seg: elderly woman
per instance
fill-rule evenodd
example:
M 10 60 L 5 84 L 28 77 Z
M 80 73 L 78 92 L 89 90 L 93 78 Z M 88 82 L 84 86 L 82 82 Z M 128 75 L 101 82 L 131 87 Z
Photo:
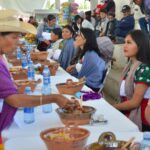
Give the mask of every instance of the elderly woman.
M 64 97 L 60 95 L 56 94 L 52 94 L 47 96 L 30 96 L 22 94 L 19 94 L 16 87 L 13 82 L 10 74 L 8 70 L 7 64 L 3 56 L 3 55 L 15 50 L 17 46 L 19 34 L 21 32 L 29 32 L 33 34 L 36 34 L 36 29 L 31 25 L 30 24 L 17 21 L 12 15 L 16 15 L 16 12 L 11 10 L 0 10 L 0 97 L 2 104 L 2 109 L 0 113 L 0 135 L 2 131 L 2 130 L 7 127 L 12 123 L 14 115 L 19 107 L 32 107 L 44 104 L 52 103 L 56 103 L 60 106 L 64 106 L 70 101 Z M 5 47 L 7 47 L 6 50 L 5 49 L 4 51 Z
M 103 75 L 105 68 L 105 61 L 104 61 L 100 52 L 98 48 L 96 39 L 94 31 L 93 31 L 90 29 L 86 28 L 82 28 L 80 31 L 80 32 L 76 38 L 75 45 L 80 48 L 76 56 L 72 61 L 72 65 L 67 68 L 67 71 L 72 74 L 78 78 L 86 77 L 86 85 L 88 86 L 95 91 L 98 91 L 100 88 L 102 81 Z
M 146 131 L 150 131 L 150 126 L 148 125 L 148 121 L 149 121 L 145 116 L 145 110 L 147 105 L 150 98 L 150 45 L 148 37 L 145 33 L 139 30 L 136 30 L 131 32 L 126 36 L 125 40 L 124 51 L 124 55 L 130 59 L 129 63 L 128 64 L 125 68 L 122 74 L 122 78 L 120 90 L 120 94 L 122 99 L 122 102 L 118 104 L 115 104 L 114 107 L 121 111 L 125 113 L 127 117 L 129 117 L 132 121 L 138 125 L 141 130 Z

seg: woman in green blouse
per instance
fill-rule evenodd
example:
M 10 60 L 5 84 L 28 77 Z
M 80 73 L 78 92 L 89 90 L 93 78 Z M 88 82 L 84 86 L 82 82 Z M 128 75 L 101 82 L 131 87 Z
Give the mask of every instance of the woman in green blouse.
M 136 30 L 131 32 L 127 35 L 125 39 L 124 52 L 125 57 L 128 57 L 130 60 L 126 67 L 125 68 L 122 74 L 122 79 L 120 89 L 120 95 L 122 100 L 120 104 L 115 104 L 114 107 L 123 112 L 135 123 L 137 124 L 140 130 L 146 131 L 150 131 L 150 126 L 148 125 L 148 121 L 145 116 L 145 109 L 147 105 L 150 98 L 150 45 L 149 40 L 146 34 L 140 30 Z

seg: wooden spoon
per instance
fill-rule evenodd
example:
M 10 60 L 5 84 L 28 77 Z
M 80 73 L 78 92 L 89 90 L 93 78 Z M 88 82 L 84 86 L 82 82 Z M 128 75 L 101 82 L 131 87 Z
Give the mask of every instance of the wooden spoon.
M 75 84 L 77 86 L 85 83 L 85 81 L 81 81 L 83 82 L 77 82 L 79 83 Z
M 132 143 L 135 138 L 133 136 L 132 138 L 128 140 L 128 142 L 121 147 L 121 150 L 126 148 Z

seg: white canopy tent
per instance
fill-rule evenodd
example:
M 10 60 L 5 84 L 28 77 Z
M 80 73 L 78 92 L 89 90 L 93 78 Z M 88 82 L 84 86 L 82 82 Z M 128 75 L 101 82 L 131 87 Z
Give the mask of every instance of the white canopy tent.
M 0 0 L 0 6 L 3 8 L 8 8 L 15 9 L 22 13 L 27 14 L 32 14 L 35 9 L 43 9 L 45 6 L 47 2 L 47 0 Z
M 47 5 L 48 0 L 0 0 L 0 7 L 5 8 L 9 8 L 18 10 L 20 13 L 25 14 L 29 14 L 27 15 L 35 13 L 35 11 L 40 10 L 42 11 L 39 11 L 40 13 L 44 11 L 47 11 L 45 10 L 41 10 L 45 8 L 46 8 L 46 3 Z M 121 13 L 120 14 L 122 6 L 126 4 L 131 4 L 129 3 L 133 0 L 114 0 L 116 4 L 116 16 L 119 20 L 122 16 Z M 95 8 L 97 7 L 95 6 L 103 0 L 90 0 L 91 6 L 91 10 L 93 10 Z M 55 0 L 55 6 L 57 11 L 59 11 L 60 7 L 60 1 L 62 0 Z M 76 0 L 67 0 L 65 1 L 68 1 L 72 2 Z

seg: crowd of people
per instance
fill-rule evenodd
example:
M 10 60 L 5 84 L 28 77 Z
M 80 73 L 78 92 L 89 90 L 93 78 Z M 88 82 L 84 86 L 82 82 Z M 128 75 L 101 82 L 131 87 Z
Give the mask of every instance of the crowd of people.
M 39 24 L 37 28 L 37 35 L 34 28 L 30 24 L 37 26 L 37 23 L 32 16 L 27 24 L 21 20 L 16 22 L 20 27 L 11 24 L 12 28 L 3 28 L 5 24 L 3 26 L 3 18 L 9 22 L 9 18 L 12 13 L 8 12 L 9 15 L 0 15 L 0 69 L 0 99 L 4 100 L 3 110 L 0 114 L 0 132 L 11 123 L 14 115 L 18 107 L 33 106 L 41 105 L 41 100 L 43 105 L 44 104 L 55 102 L 61 107 L 72 102 L 61 95 L 39 96 L 30 96 L 18 94 L 17 89 L 14 84 L 10 74 L 8 70 L 7 65 L 3 57 L 3 55 L 15 50 L 17 46 L 18 36 L 20 32 L 30 32 L 36 34 L 37 38 L 38 49 L 41 50 L 48 51 L 49 53 L 48 57 L 59 62 L 62 68 L 72 75 L 78 78 L 86 77 L 86 85 L 96 92 L 98 92 L 103 81 L 105 71 L 107 70 L 107 63 L 111 61 L 114 47 L 114 43 L 124 43 L 124 53 L 125 57 L 128 57 L 128 63 L 123 72 L 120 89 L 120 95 L 122 100 L 119 104 L 115 104 L 114 107 L 122 112 L 129 117 L 132 121 L 136 123 L 142 131 L 150 131 L 150 77 L 150 56 L 149 29 L 145 28 L 141 25 L 150 23 L 150 5 L 148 0 L 134 0 L 136 4 L 140 5 L 146 17 L 139 20 L 142 30 L 134 30 L 134 19 L 130 6 L 126 5 L 122 7 L 123 18 L 120 20 L 115 19 L 115 3 L 111 0 L 107 0 L 100 10 L 94 14 L 90 11 L 85 12 L 84 18 L 79 15 L 75 16 L 74 22 L 68 25 L 62 27 L 56 24 L 56 17 L 53 15 L 48 15 L 42 24 Z M 45 40 L 42 35 L 43 32 L 47 32 L 51 33 L 51 40 Z M 0 10 L 0 14 L 5 14 L 4 10 Z M 26 24 L 22 27 L 22 23 Z

